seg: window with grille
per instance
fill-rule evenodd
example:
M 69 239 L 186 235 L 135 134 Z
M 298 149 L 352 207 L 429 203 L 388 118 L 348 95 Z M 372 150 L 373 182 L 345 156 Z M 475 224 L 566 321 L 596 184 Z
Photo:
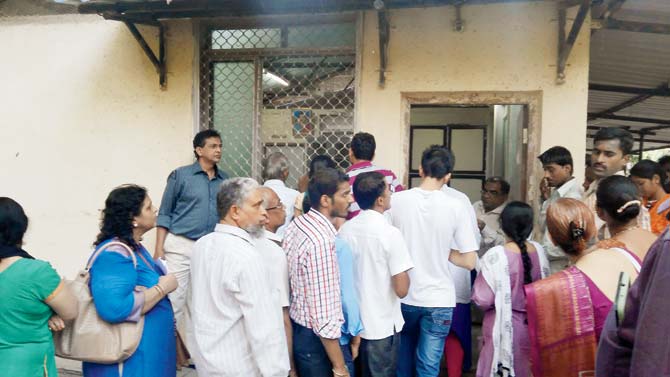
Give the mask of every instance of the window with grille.
M 201 127 L 217 129 L 222 134 L 223 150 L 220 167 L 232 176 L 248 176 L 261 180 L 262 162 L 267 154 L 277 151 L 284 153 L 290 161 L 290 172 L 287 184 L 295 189 L 299 177 L 307 172 L 308 163 L 315 155 L 328 154 L 343 168 L 348 166 L 348 145 L 354 131 L 356 29 L 354 21 L 341 23 L 298 25 L 241 29 L 211 29 L 207 34 L 201 56 Z

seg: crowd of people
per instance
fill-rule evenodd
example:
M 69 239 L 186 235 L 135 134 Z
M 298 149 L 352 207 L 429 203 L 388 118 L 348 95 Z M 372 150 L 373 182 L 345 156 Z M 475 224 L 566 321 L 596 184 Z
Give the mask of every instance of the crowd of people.
M 199 376 L 404 377 L 438 376 L 444 359 L 449 377 L 459 376 L 476 364 L 476 376 L 659 376 L 670 370 L 670 355 L 666 352 L 670 326 L 665 316 L 670 237 L 668 230 L 670 207 L 670 158 L 640 161 L 629 169 L 633 138 L 625 129 L 603 128 L 595 136 L 584 186 L 574 175 L 571 151 L 557 145 L 537 156 L 545 172 L 540 184 L 542 205 L 536 211 L 524 202 L 509 200 L 510 183 L 500 176 L 489 177 L 482 183 L 481 200 L 472 204 L 467 196 L 449 185 L 457 158 L 447 147 L 434 145 L 423 151 L 419 171 L 421 183 L 406 190 L 393 172 L 373 164 L 376 146 L 373 134 L 355 133 L 349 148 L 350 167 L 342 172 L 328 155 L 315 156 L 296 190 L 287 186 L 289 160 L 279 151 L 264 159 L 263 184 L 246 177 L 229 178 L 218 166 L 223 142 L 215 130 L 200 131 L 193 140 L 196 162 L 172 171 L 157 211 L 146 189 L 130 183 L 109 192 L 94 246 L 100 255 L 92 261 L 89 286 L 99 318 L 111 324 L 144 321 L 140 343 L 130 357 L 113 365 L 83 361 L 83 376 L 175 376 L 177 369 L 193 364 Z M 4 376 L 57 376 L 51 332 L 62 331 L 77 315 L 77 300 L 48 262 L 33 259 L 22 247 L 29 220 L 19 203 L 6 197 L 0 198 L 0 364 Z M 472 356 L 472 324 L 481 321 L 478 360 Z M 156 227 L 156 243 L 153 255 L 142 245 L 142 236 Z

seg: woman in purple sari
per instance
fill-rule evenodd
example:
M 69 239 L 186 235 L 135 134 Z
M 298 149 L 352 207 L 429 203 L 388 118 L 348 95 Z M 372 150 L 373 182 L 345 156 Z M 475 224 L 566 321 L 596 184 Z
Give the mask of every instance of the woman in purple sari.
M 562 198 L 547 209 L 547 228 L 553 242 L 564 250 L 570 259 L 572 266 L 545 279 L 527 286 L 526 293 L 529 331 L 531 342 L 531 362 L 534 376 L 563 377 L 592 376 L 595 371 L 595 357 L 597 341 L 616 292 L 620 272 L 624 270 L 629 276 L 636 277 L 639 268 L 635 261 L 636 256 L 627 248 L 616 245 L 586 248 L 596 232 L 593 214 L 582 202 L 572 199 Z M 628 190 L 630 182 L 609 181 L 604 179 L 598 192 L 599 215 L 606 214 L 606 220 L 631 221 L 637 218 L 640 208 L 634 196 L 628 197 L 621 193 Z M 616 200 L 611 201 L 602 194 L 600 189 L 608 191 Z M 625 202 L 612 210 L 611 204 L 620 201 Z M 621 229 L 619 233 L 632 230 Z M 633 184 L 632 195 L 636 192 Z

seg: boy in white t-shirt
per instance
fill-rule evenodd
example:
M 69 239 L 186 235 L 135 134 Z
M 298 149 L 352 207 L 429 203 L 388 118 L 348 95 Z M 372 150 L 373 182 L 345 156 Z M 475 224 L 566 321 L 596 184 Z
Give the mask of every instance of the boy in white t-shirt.
M 440 361 L 445 341 L 450 329 L 454 309 L 456 305 L 455 288 L 448 262 L 470 270 L 475 267 L 479 245 L 472 231 L 467 209 L 462 202 L 445 194 L 441 189 L 449 181 L 453 167 L 453 159 L 449 150 L 441 146 L 431 146 L 423 152 L 420 170 L 422 181 L 419 187 L 393 194 L 391 208 L 388 212 L 392 224 L 398 228 L 404 236 L 410 255 L 415 266 L 409 273 L 411 284 L 408 294 L 402 301 L 401 308 L 405 323 L 402 331 L 397 376 L 408 377 L 415 375 L 419 377 L 438 376 Z
M 363 377 L 395 377 L 400 337 L 399 333 L 404 323 L 400 305 L 400 298 L 405 297 L 409 289 L 410 283 L 408 272 L 413 266 L 404 240 L 399 230 L 388 223 L 383 213 L 390 208 L 391 192 L 383 174 L 376 172 L 366 172 L 358 175 L 353 187 L 354 195 L 362 211 L 354 218 L 343 225 L 339 232 L 339 237 L 346 241 L 351 247 L 354 258 L 354 279 L 363 329 L 359 353 Z

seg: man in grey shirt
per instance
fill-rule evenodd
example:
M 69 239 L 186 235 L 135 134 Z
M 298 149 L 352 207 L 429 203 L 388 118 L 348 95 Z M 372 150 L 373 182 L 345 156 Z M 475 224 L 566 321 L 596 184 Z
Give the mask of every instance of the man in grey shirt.
M 187 297 L 190 286 L 190 260 L 194 244 L 197 239 L 213 231 L 219 220 L 216 208 L 216 198 L 220 185 L 228 176 L 216 166 L 221 156 L 222 141 L 218 131 L 209 129 L 199 132 L 193 139 L 194 154 L 197 160 L 192 164 L 176 169 L 169 175 L 158 214 L 155 258 L 165 258 L 169 273 L 174 273 L 180 286 L 169 295 L 178 325 L 179 329 L 190 329 L 190 316 Z M 188 347 L 193 341 L 190 333 L 186 331 L 184 339 Z

